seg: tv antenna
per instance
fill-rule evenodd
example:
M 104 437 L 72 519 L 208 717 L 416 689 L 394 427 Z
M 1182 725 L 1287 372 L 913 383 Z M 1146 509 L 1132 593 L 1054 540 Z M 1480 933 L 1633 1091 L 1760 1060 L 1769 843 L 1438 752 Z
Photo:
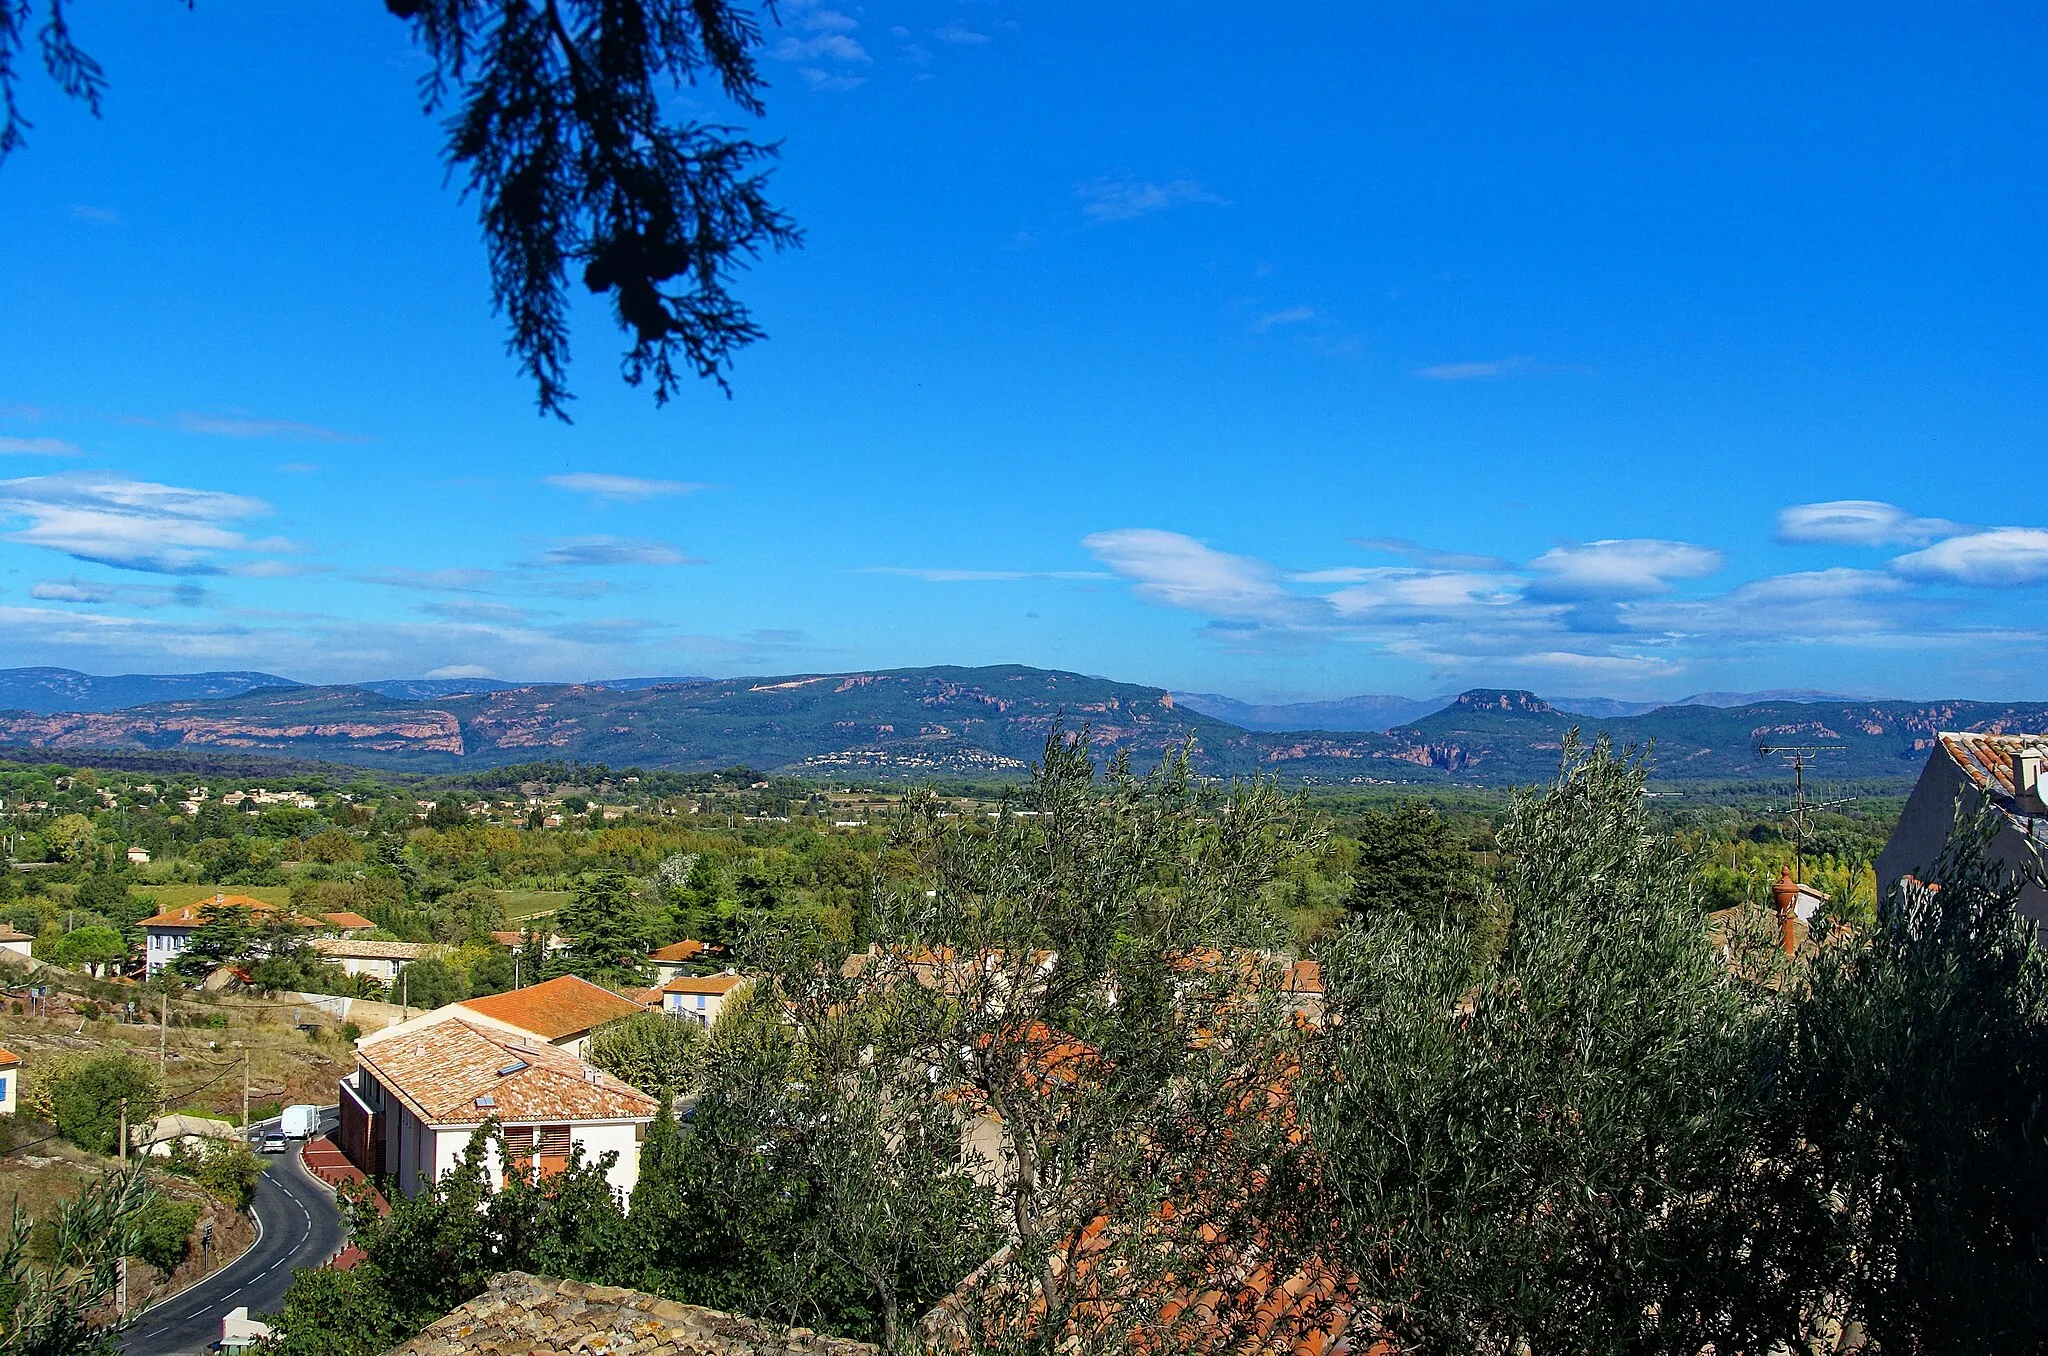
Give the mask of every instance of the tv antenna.
M 1803 883 L 1803 864 L 1804 848 L 1809 832 L 1809 816 L 1812 812 L 1850 803 L 1854 796 L 1822 801 L 1808 801 L 1804 787 L 1804 773 L 1808 765 L 1819 755 L 1842 752 L 1845 746 L 1838 743 L 1827 744 L 1775 745 L 1759 741 L 1755 749 L 1759 756 L 1784 758 L 1789 761 L 1795 776 L 1795 799 L 1791 814 L 1795 855 L 1794 866 L 1794 884 Z

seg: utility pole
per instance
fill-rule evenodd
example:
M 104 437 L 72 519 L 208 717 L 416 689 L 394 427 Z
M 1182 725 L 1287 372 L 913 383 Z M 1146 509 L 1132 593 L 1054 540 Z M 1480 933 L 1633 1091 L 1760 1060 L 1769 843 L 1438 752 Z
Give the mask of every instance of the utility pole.
M 125 1163 L 128 1143 L 128 1098 L 124 1096 L 119 1099 L 119 1133 L 118 1158 Z
M 159 1052 L 159 1087 L 164 1086 L 167 1067 L 167 1016 L 168 996 L 166 990 L 160 993 Z
M 402 1010 L 401 1021 L 406 1020 L 409 1014 L 409 976 L 402 968 L 399 975 L 401 982 L 401 1006 Z
M 249 1130 L 250 1070 L 248 1049 L 245 1045 L 243 1049 L 244 1060 L 242 1098 L 242 1125 L 246 1138 Z

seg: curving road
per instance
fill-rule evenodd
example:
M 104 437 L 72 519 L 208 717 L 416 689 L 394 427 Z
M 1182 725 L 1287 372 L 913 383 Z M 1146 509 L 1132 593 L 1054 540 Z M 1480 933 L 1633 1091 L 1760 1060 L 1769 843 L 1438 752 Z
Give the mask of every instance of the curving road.
M 341 1247 L 346 1237 L 331 1191 L 305 1171 L 301 1159 L 302 1144 L 296 1140 L 260 1179 L 253 1207 L 260 1232 L 257 1241 L 240 1257 L 191 1288 L 146 1310 L 121 1337 L 120 1350 L 128 1356 L 183 1356 L 204 1351 L 221 1337 L 221 1320 L 228 1311 L 246 1305 L 254 1318 L 278 1310 L 296 1269 L 325 1264 Z M 254 1130 L 274 1128 L 276 1121 L 252 1126 Z

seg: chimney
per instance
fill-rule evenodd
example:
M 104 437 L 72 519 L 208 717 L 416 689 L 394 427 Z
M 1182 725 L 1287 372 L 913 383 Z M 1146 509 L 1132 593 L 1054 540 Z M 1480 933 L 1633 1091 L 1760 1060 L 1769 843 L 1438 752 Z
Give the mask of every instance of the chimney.
M 1781 946 L 1786 955 L 1791 956 L 1796 952 L 1796 906 L 1800 892 L 1790 867 L 1786 867 L 1770 890 L 1779 922 Z
M 2031 815 L 2048 814 L 2048 801 L 2044 801 L 2041 779 L 2043 752 L 2039 747 L 2016 749 L 2011 756 L 2011 771 L 2016 805 L 2020 810 Z

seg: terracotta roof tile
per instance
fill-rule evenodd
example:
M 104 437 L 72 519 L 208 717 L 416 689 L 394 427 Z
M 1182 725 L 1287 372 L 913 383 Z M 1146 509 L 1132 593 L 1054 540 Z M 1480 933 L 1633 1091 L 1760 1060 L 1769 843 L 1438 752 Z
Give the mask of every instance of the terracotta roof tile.
M 553 1040 L 581 1033 L 613 1020 L 641 1011 L 641 1005 L 577 977 L 565 975 L 520 989 L 461 1001 L 461 1006 Z
M 480 1356 L 484 1353 L 606 1353 L 621 1356 L 875 1356 L 876 1348 L 866 1344 L 666 1300 L 643 1292 L 508 1272 L 493 1277 L 487 1290 L 431 1324 L 391 1356 Z
M 169 908 L 141 921 L 139 927 L 199 927 L 203 922 L 203 913 L 207 908 L 222 907 L 241 907 L 253 915 L 279 912 L 281 908 L 266 901 L 246 895 L 217 893 L 214 897 L 187 905 Z
M 375 921 L 358 913 L 343 911 L 321 914 L 319 918 L 333 926 L 346 929 L 371 929 L 377 926 Z
M 555 1046 L 457 1019 L 359 1050 L 359 1060 L 425 1123 L 438 1126 L 475 1125 L 493 1116 L 508 1123 L 653 1119 L 656 1100 Z
M 716 995 L 729 993 L 749 981 L 744 977 L 732 973 L 707 976 L 677 976 L 662 986 L 660 992 L 673 993 L 698 993 Z
M 0 1067 L 20 1064 L 20 1057 L 0 1047 Z
M 650 953 L 650 961 L 673 963 L 687 962 L 696 958 L 707 949 L 706 944 L 699 940 L 687 939 L 660 948 Z

